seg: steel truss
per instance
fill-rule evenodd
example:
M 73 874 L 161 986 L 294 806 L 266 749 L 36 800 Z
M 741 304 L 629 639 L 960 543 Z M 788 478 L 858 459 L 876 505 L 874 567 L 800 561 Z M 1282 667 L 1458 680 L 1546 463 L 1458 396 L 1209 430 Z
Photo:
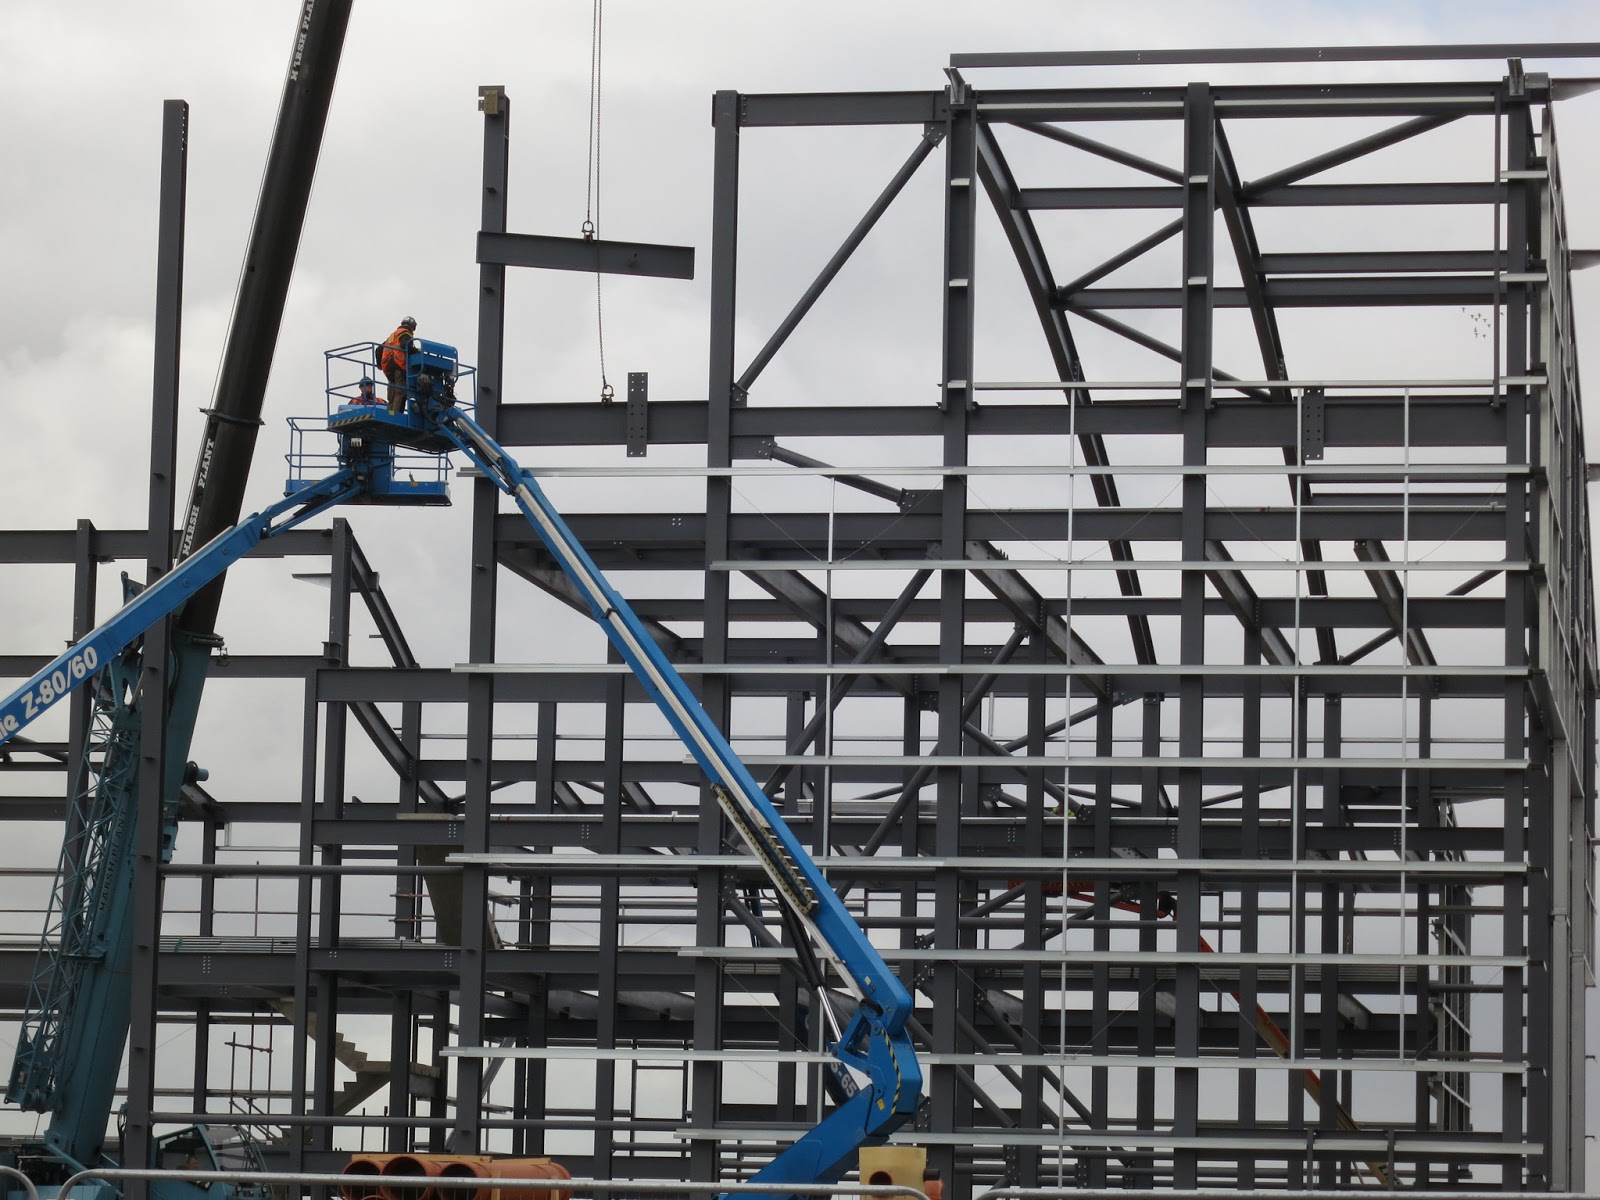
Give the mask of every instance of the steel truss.
M 688 446 L 704 452 L 703 505 L 688 511 L 573 511 L 569 521 L 603 568 L 657 573 L 637 605 L 916 992 L 930 1094 L 915 1136 L 958 1196 L 983 1186 L 1184 1187 L 1464 1186 L 1582 1191 L 1584 994 L 1592 970 L 1595 634 L 1576 352 L 1554 107 L 1567 85 L 1523 70 L 1438 83 L 1317 83 L 987 87 L 961 72 L 1104 65 L 1116 56 L 959 56 L 942 92 L 715 96 L 709 387 L 704 400 L 518 404 L 503 357 L 506 265 L 526 265 L 505 222 L 511 100 L 485 88 L 478 416 L 489 433 L 514 448 Z M 233 662 L 232 674 L 304 681 L 303 791 L 297 801 L 243 802 L 188 789 L 201 861 L 167 871 L 197 898 L 198 922 L 139 977 L 167 1021 L 197 1025 L 194 1085 L 143 1097 L 159 1118 L 247 1109 L 275 1134 L 279 1166 L 327 1170 L 354 1144 L 560 1155 L 579 1176 L 713 1179 L 746 1171 L 818 1118 L 821 1024 L 771 903 L 679 749 L 641 716 L 646 698 L 615 662 L 556 669 L 497 662 L 497 613 L 574 603 L 542 549 L 483 480 L 473 483 L 471 557 L 470 601 L 470 663 L 419 666 L 350 525 L 278 539 L 268 553 L 326 557 L 334 586 L 323 654 Z M 764 395 L 764 370 L 905 190 L 939 186 L 942 331 L 939 389 L 835 404 Z M 881 192 L 758 351 L 736 343 L 741 144 L 791 126 L 903 128 Z M 143 533 L 0 533 L 3 561 L 76 564 L 75 626 L 93 615 L 95 562 L 143 554 Z M 293 880 L 294 919 L 258 937 L 218 937 L 211 914 L 219 880 Z M 1049 378 L 1023 379 L 983 319 L 986 283 L 1004 279 L 1040 338 Z M 212 1059 L 249 1021 L 272 1026 L 288 1065 L 273 1084 L 223 1089 Z M 1454 310 L 1483 326 L 1483 369 L 1446 371 L 1409 355 Z M 233 821 L 298 827 L 295 861 L 257 866 L 227 854 L 218 832 Z M 1474 214 L 1468 241 L 1406 246 L 1388 221 L 1465 206 Z M 1075 221 L 1156 209 L 1149 231 L 1088 254 Z M 88 720 L 80 704 L 71 742 L 14 750 L 5 771 L 65 770 Z M 1299 308 L 1348 348 L 1338 375 L 1296 366 L 1316 348 Z M 7 817 L 59 820 L 61 791 L 10 789 Z M 1337 247 L 1284 212 L 1362 215 Z M 351 666 L 353 627 L 376 629 L 393 667 Z M 1 951 L 8 1006 L 19 1004 L 32 950 Z M 376 888 L 394 900 L 383 936 L 349 915 Z M 393 773 L 385 795 L 353 779 L 355 744 Z M 1395 179 L 1395 146 L 1427 154 L 1437 177 Z M 1381 310 L 1387 344 L 1341 325 Z M 1264 169 L 1260 123 L 1288 130 Z

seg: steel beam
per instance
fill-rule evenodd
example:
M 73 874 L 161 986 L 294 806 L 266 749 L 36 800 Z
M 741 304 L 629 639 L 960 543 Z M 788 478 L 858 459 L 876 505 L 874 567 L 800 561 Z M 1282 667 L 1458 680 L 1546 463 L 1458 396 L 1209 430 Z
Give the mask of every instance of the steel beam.
M 937 414 L 921 406 L 864 404 L 841 407 L 783 406 L 736 409 L 730 419 L 739 457 L 758 458 L 770 440 L 815 437 L 825 429 L 831 436 L 878 437 L 936 437 Z M 983 402 L 985 431 L 997 435 L 1030 435 L 1177 433 L 1177 419 L 1170 400 L 1137 397 L 1083 407 L 1073 416 L 1062 406 Z M 503 415 L 508 446 L 624 445 L 626 421 L 620 407 L 573 403 L 508 406 Z M 1498 445 L 1503 441 L 1505 416 L 1492 399 L 1493 381 L 1485 377 L 1479 394 L 1413 395 L 1413 445 Z M 1396 390 L 1381 394 L 1329 395 L 1327 445 L 1399 445 L 1402 437 Z M 1217 446 L 1281 446 L 1295 443 L 1296 414 L 1262 411 L 1258 402 L 1269 394 L 1259 387 L 1248 389 L 1255 401 L 1216 394 Z M 651 401 L 651 444 L 703 445 L 707 425 L 704 402 Z M 0 533 L 0 561 L 63 561 L 71 542 L 70 531 L 48 536 Z M 1104 314 L 1085 310 L 1081 315 L 1175 362 L 1176 349 Z M 1069 374 L 1051 387 L 1066 391 L 1076 381 Z M 1240 377 L 1217 372 L 1218 381 L 1235 383 Z M 309 535 L 305 552 L 316 552 L 315 535 Z M 281 539 L 295 540 L 298 530 Z
M 1363 275 L 1347 277 L 1288 278 L 1267 281 L 1260 290 L 1269 303 L 1279 308 L 1314 308 L 1428 306 L 1479 306 L 1489 304 L 1495 296 L 1495 281 L 1479 275 L 1442 275 L 1376 279 Z M 1052 302 L 1068 311 L 1093 310 L 1179 309 L 1184 301 L 1181 287 L 1091 287 L 1071 294 L 1058 293 Z M 1245 288 L 1217 287 L 1213 306 L 1220 308 L 1249 308 L 1252 293 Z
M 1528 42 L 1512 43 L 1407 44 L 1383 45 L 1055 51 L 951 54 L 953 68 L 1011 68 L 1178 65 L 1440 61 L 1458 62 L 1513 58 L 1571 60 L 1600 57 L 1600 42 Z
M 1284 185 L 1256 182 L 1250 186 L 1246 196 L 1253 207 L 1306 207 L 1492 205 L 1498 200 L 1497 184 L 1464 181 L 1429 183 L 1335 184 L 1304 184 Z M 1134 186 L 1092 186 L 1021 189 L 1014 203 L 1024 210 L 1106 210 L 1179 209 L 1184 208 L 1184 188 L 1138 185 Z
M 485 229 L 478 233 L 476 261 L 481 265 L 509 266 L 691 280 L 694 276 L 694 248 L 586 238 L 571 238 L 498 232 Z

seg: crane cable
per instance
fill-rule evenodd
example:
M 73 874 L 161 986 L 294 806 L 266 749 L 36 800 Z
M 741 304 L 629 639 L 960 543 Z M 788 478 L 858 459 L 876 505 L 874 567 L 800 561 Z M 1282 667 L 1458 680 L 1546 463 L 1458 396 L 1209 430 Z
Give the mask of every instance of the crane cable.
M 606 405 L 613 402 L 615 394 L 606 377 L 600 256 L 597 229 L 600 211 L 600 152 L 602 81 L 601 72 L 602 48 L 602 0 L 593 0 L 592 7 L 589 107 L 585 217 L 581 230 L 584 239 L 594 244 L 596 297 L 597 338 L 601 381 L 600 402 Z

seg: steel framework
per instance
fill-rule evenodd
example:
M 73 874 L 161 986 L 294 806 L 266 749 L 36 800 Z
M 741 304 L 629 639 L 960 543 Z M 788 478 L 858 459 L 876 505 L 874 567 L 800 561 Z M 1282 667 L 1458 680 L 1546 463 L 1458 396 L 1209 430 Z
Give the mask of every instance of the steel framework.
M 1070 69 L 1151 60 L 1138 55 L 957 56 L 942 92 L 715 96 L 709 381 L 704 399 L 652 401 L 636 377 L 625 403 L 515 403 L 503 356 L 507 265 L 586 268 L 506 230 L 511 100 L 485 88 L 478 417 L 495 438 L 557 462 L 564 447 L 617 447 L 619 466 L 551 468 L 546 475 L 689 479 L 704 503 L 669 512 L 627 493 L 569 521 L 604 569 L 650 580 L 636 604 L 916 993 L 929 1096 L 914 1135 L 958 1196 L 991 1184 L 1151 1187 L 1499 1186 L 1583 1190 L 1585 989 L 1592 983 L 1595 631 L 1571 270 L 1553 112 L 1579 85 L 1523 71 L 1519 57 L 1592 54 L 1594 47 L 1468 47 L 1454 57 L 1511 58 L 1503 78 L 1461 69 L 1449 81 L 1073 86 Z M 279 538 L 265 553 L 327 560 L 333 596 L 321 655 L 235 658 L 218 676 L 303 683 L 302 794 L 282 803 L 187 792 L 194 861 L 167 869 L 168 896 L 192 897 L 193 927 L 136 965 L 136 992 L 196 1031 L 192 1083 L 150 1082 L 153 1119 L 246 1112 L 273 1135 L 278 1166 L 329 1170 L 353 1144 L 559 1154 L 580 1176 L 714 1179 L 745 1172 L 818 1118 L 825 998 L 807 993 L 759 875 L 620 665 L 540 667 L 498 661 L 501 611 L 575 604 L 541 547 L 483 479 L 473 482 L 468 664 L 420 665 L 350 524 Z M 940 361 L 901 367 L 939 390 L 792 404 L 762 373 L 904 190 L 938 186 L 942 246 L 896 268 L 939 275 Z M 742 144 L 798 127 L 887 126 L 905 154 L 859 222 L 755 354 L 736 342 Z M 97 563 L 145 555 L 145 533 L 78 529 L 0 532 L 0 561 L 72 564 L 74 633 L 92 625 Z M 6 819 L 59 821 L 57 776 L 84 743 L 81 704 L 67 741 L 20 746 L 4 765 Z M 288 881 L 292 914 L 250 938 L 216 934 L 218 884 Z M 264 864 L 228 852 L 220 831 L 247 822 L 298 831 L 298 852 Z M 222 1085 L 218 1058 L 269 1048 L 289 1059 L 277 1078 Z M 636 246 L 597 268 L 682 275 L 671 248 Z M 19 1006 L 32 949 L 0 950 L 5 1005 Z M 1065 71 L 1066 85 L 982 86 L 987 70 Z M 393 665 L 352 666 L 352 638 L 371 628 Z M 382 937 L 350 915 L 374 895 L 393 908 Z M 704 467 L 651 466 L 647 449 L 688 446 Z M 353 798 L 359 748 L 390 780 Z M 156 473 L 151 511 L 171 513 L 171 473 Z M 1174 58 L 1267 62 L 1284 51 Z M 0 672 L 23 677 L 44 657 L 17 655 Z

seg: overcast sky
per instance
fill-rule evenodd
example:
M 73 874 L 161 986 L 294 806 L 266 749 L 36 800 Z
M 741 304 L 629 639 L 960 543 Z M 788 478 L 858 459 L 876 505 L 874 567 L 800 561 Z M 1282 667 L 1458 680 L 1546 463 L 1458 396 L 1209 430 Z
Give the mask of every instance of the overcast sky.
M 12 0 L 0 10 L 0 47 L 10 52 L 0 87 L 0 277 L 6 281 L 0 367 L 12 423 L 0 501 L 18 525 L 129 525 L 129 500 L 141 497 L 146 464 L 160 102 L 174 96 L 192 104 L 180 480 L 185 487 L 215 374 L 299 3 L 54 4 Z M 1587 39 L 1600 31 L 1600 10 L 1586 3 L 1119 3 L 666 3 L 614 0 L 606 7 L 600 217 L 604 237 L 694 245 L 701 255 L 697 282 L 608 280 L 605 295 L 609 378 L 649 369 L 655 397 L 697 397 L 704 389 L 712 92 L 939 88 L 951 52 L 993 49 Z M 285 417 L 320 409 L 323 348 L 386 333 L 407 312 L 419 317 L 421 334 L 473 348 L 480 133 L 476 86 L 503 83 L 514 101 L 510 227 L 516 231 L 576 235 L 584 218 L 591 6 L 584 1 L 452 5 L 364 0 L 355 6 L 277 354 L 247 504 L 259 508 L 279 494 Z M 910 148 L 907 130 L 761 132 L 746 138 L 740 296 L 744 356 L 752 351 Z M 937 354 L 937 294 L 881 251 L 879 243 L 917 244 L 929 283 L 938 193 L 920 178 L 762 381 L 777 398 L 928 397 Z M 593 286 L 584 275 L 515 273 L 509 292 L 507 400 L 586 398 L 599 390 Z M 421 620 L 440 580 L 433 537 L 459 542 L 465 510 L 443 513 L 362 512 L 357 531 L 366 543 L 403 530 L 401 553 L 382 562 L 412 637 L 448 662 L 461 655 L 465 621 Z M 319 621 L 325 598 L 291 588 L 275 613 L 229 622 L 245 588 L 229 587 L 221 625 L 244 648 L 304 650 L 306 620 Z M 1595 181 L 1596 106 L 1579 99 L 1562 129 L 1569 187 Z M 60 602 L 30 586 L 11 602 L 6 638 L 53 626 Z M 1328 67 L 1328 78 L 1495 73 L 1495 64 Z M 1308 338 L 1289 366 L 1303 378 L 1348 347 Z M 1303 78 L 1308 67 L 1210 68 L 1212 79 Z M 1281 164 L 1285 150 L 1259 155 L 1239 129 L 1233 138 L 1247 177 Z M 1592 205 L 1571 206 L 1575 244 L 1600 244 Z M 1112 372 L 1098 330 L 1083 332 L 1091 374 Z M 1040 343 L 1022 328 L 1024 365 L 1046 366 Z M 860 343 L 863 330 L 906 351 L 876 352 Z M 1130 80 L 1126 72 L 1077 73 L 1072 80 Z M 1198 72 L 1175 67 L 1153 77 L 1181 82 Z
M 145 478 L 160 101 L 179 96 L 192 104 L 181 460 L 185 483 L 214 377 L 299 3 L 52 4 L 13 0 L 0 10 L 0 47 L 9 52 L 0 88 L 0 264 L 6 332 L 0 358 L 13 427 L 0 501 L 23 525 L 68 524 L 80 517 L 121 528 Z M 670 3 L 612 0 L 606 9 L 601 177 L 603 236 L 697 246 L 699 282 L 608 281 L 606 299 L 609 378 L 647 368 L 655 397 L 697 397 L 704 386 L 711 93 L 719 88 L 758 91 L 937 88 L 952 51 L 1169 45 L 1326 44 L 1583 39 L 1600 32 L 1600 10 L 1586 3 L 1117 3 Z M 476 86 L 503 83 L 514 101 L 510 227 L 515 231 L 576 235 L 584 218 L 591 5 L 586 2 L 457 4 L 446 21 L 436 4 L 364 1 L 355 5 L 274 370 L 247 504 L 265 505 L 278 493 L 284 418 L 319 408 L 323 348 L 386 333 L 404 313 L 417 315 L 423 334 L 473 349 L 480 130 Z M 740 302 L 753 334 L 765 334 L 909 148 L 903 129 L 833 137 L 805 132 L 747 137 Z M 518 272 L 510 288 L 508 400 L 585 397 L 599 390 L 592 284 L 584 276 Z M 911 388 L 905 363 L 842 363 L 819 310 L 767 381 Z M 936 340 L 937 308 L 904 299 L 902 317 L 884 314 L 882 282 L 853 267 L 825 302 L 846 311 L 853 294 L 874 316 Z M 408 538 L 465 525 L 462 510 L 446 514 L 362 513 L 361 536 L 403 526 Z M 1592 178 L 1593 107 L 1563 127 L 1566 168 Z M 1409 68 L 1359 65 L 1329 69 L 1330 78 L 1493 71 L 1493 64 Z M 1214 79 L 1302 77 L 1299 66 L 1211 71 Z M 1569 217 L 1581 246 L 1593 207 L 1575 204 Z M 8 637 L 37 611 L 25 597 L 12 610 Z M 1196 71 L 1177 67 L 1158 77 L 1183 81 Z M 930 365 L 917 364 L 916 387 L 926 389 Z M 1107 71 L 1076 79 L 1130 79 Z
M 67 527 L 84 516 L 109 529 L 142 523 L 147 459 L 161 101 L 181 97 L 191 104 L 180 487 L 186 489 L 200 428 L 196 412 L 209 401 L 299 1 L 110 3 L 9 0 L 0 9 L 0 313 L 0 399 L 10 428 L 0 450 L 0 505 L 11 528 Z M 655 398 L 704 395 L 712 91 L 939 89 L 951 52 L 1061 48 L 1583 40 L 1600 37 L 1600 7 L 1586 0 L 1146 3 L 767 2 L 610 0 L 605 8 L 601 235 L 697 247 L 700 281 L 608 281 L 605 297 L 608 375 L 621 390 L 627 370 L 649 370 Z M 357 0 L 276 359 L 247 506 L 262 507 L 280 494 L 285 417 L 320 411 L 324 348 L 386 334 L 406 312 L 420 319 L 419 333 L 474 351 L 480 83 L 504 84 L 513 101 L 511 229 L 576 236 L 584 218 L 591 6 L 585 1 L 433 4 L 421 0 Z M 909 150 L 906 130 L 748 137 L 740 296 L 746 357 Z M 890 254 L 863 253 L 766 380 L 777 395 L 927 399 L 937 366 L 938 306 L 926 288 L 910 296 Z M 466 507 L 444 512 L 357 511 L 350 516 L 424 661 L 445 666 L 465 658 Z M 510 287 L 508 401 L 587 398 L 600 386 L 591 280 L 520 273 Z M 233 571 L 219 626 L 237 651 L 315 653 L 325 628 L 326 592 L 289 581 L 283 564 L 245 563 Z M 39 652 L 64 638 L 70 618 L 67 571 L 7 569 L 0 654 Z M 283 689 L 284 739 L 229 737 L 229 709 L 209 706 L 202 736 L 230 749 L 220 784 L 247 793 L 291 784 L 298 697 Z M 1561 115 L 1574 244 L 1600 246 L 1600 111 L 1582 99 Z M 936 190 L 908 191 L 903 224 L 882 234 L 936 253 Z M 1326 78 L 1497 76 L 1495 64 L 1330 67 Z M 1299 67 L 1162 71 L 1161 81 L 1303 78 Z M 917 356 L 871 352 L 860 330 L 895 331 Z M 1587 280 L 1579 294 L 1580 337 L 1596 328 Z M 1563 74 L 1600 74 L 1600 66 L 1527 63 Z M 1472 328 L 1461 319 L 1438 334 L 1471 345 Z M 573 483 L 558 492 L 582 503 L 598 494 Z M 1127 81 L 1128 73 L 1097 72 L 1074 81 Z M 555 651 L 592 659 L 597 641 Z M 1289 367 L 1302 376 L 1316 365 L 1309 350 Z M 1264 146 L 1254 176 L 1277 164 Z

